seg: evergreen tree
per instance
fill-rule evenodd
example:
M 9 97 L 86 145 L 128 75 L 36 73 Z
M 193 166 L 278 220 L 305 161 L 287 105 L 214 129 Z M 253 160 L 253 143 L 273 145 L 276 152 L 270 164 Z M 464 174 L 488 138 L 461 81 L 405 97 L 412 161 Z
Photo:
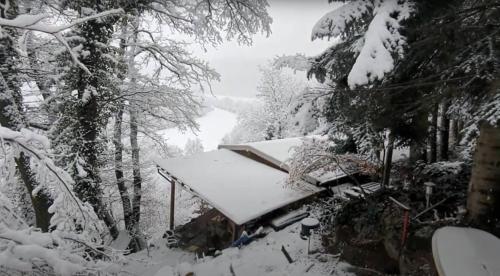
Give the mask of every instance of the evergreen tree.
M 371 127 L 377 131 L 390 128 L 399 143 L 422 147 L 425 143 L 429 114 L 435 114 L 435 105 L 451 106 L 441 113 L 440 148 L 447 159 L 449 120 L 466 121 L 464 139 L 473 138 L 480 120 L 486 120 L 495 125 L 498 116 L 497 91 L 491 87 L 498 75 L 498 30 L 492 27 L 498 24 L 498 3 L 494 1 L 418 1 L 347 1 L 345 5 L 324 16 L 313 29 L 313 38 L 339 37 L 340 41 L 322 54 L 310 60 L 311 66 L 308 74 L 331 84 L 331 107 L 326 115 L 332 120 L 345 119 L 351 127 L 364 122 L 358 114 L 364 114 Z M 384 27 L 378 20 L 388 23 Z M 434 122 L 431 129 L 438 125 Z M 471 29 L 475 30 L 471 36 Z

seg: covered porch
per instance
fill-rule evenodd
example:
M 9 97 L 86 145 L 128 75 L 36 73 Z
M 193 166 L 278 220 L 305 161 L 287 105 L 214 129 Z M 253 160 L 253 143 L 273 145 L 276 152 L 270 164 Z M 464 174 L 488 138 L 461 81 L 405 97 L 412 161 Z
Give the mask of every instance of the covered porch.
M 191 156 L 167 159 L 155 158 L 154 161 L 158 167 L 158 171 L 168 182 L 171 188 L 169 220 L 171 230 L 175 228 L 175 190 L 176 186 L 186 190 L 209 204 L 213 209 L 203 214 L 188 224 L 191 228 L 191 239 L 200 239 L 195 235 L 196 231 L 226 231 L 220 235 L 224 240 L 219 243 L 227 247 L 240 236 L 241 232 L 264 216 L 268 214 L 314 195 L 324 189 L 304 181 L 293 185 L 287 183 L 288 173 L 283 170 L 255 160 L 230 149 L 223 148 L 218 150 L 196 154 Z M 180 232 L 188 226 L 177 227 Z

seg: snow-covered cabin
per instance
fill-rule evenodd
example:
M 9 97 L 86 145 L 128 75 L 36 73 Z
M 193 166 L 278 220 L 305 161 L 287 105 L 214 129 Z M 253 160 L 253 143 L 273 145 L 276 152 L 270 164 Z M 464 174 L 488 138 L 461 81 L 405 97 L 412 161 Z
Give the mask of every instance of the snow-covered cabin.
M 290 169 L 290 161 L 295 152 L 295 148 L 301 145 L 305 139 L 326 139 L 326 137 L 320 136 L 308 136 L 304 137 L 298 137 L 263 141 L 240 144 L 235 144 L 219 145 L 219 149 L 228 149 L 241 154 L 247 157 L 288 173 Z M 338 170 L 325 172 L 316 171 L 309 174 L 306 180 L 310 183 L 316 185 L 321 186 L 346 177 L 348 176 L 341 170 L 339 168 Z
M 202 199 L 218 211 L 207 220 L 214 220 L 215 214 L 223 216 L 222 220 L 226 220 L 228 225 L 227 230 L 235 240 L 248 223 L 252 222 L 268 214 L 314 195 L 325 189 L 318 185 L 346 176 L 340 172 L 331 172 L 319 174 L 311 174 L 309 179 L 291 186 L 287 184 L 289 166 L 288 160 L 292 157 L 294 148 L 301 145 L 304 138 L 290 138 L 235 145 L 220 145 L 218 150 L 200 153 L 191 156 L 166 159 L 158 159 L 154 160 L 158 167 L 158 171 L 171 183 L 175 183 Z M 170 218 L 174 217 L 174 196 L 172 196 Z M 172 185 L 172 193 L 176 185 Z M 171 228 L 173 228 L 173 221 L 171 221 Z

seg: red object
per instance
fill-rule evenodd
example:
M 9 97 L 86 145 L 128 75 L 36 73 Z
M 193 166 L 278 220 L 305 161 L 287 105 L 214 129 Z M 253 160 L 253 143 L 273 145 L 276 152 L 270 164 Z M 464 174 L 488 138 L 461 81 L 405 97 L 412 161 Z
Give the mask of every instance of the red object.
M 401 245 L 404 245 L 406 238 L 408 229 L 409 221 L 409 212 L 410 211 L 406 210 L 404 212 L 403 224 L 402 239 Z

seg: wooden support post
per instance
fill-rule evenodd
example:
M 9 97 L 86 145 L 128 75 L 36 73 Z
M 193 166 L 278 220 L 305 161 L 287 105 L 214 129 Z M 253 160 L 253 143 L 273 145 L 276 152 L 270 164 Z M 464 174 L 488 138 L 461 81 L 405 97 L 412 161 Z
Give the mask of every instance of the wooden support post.
M 174 230 L 174 217 L 175 199 L 175 181 L 171 180 L 173 181 L 170 181 L 171 185 L 170 206 L 170 216 L 169 220 L 170 224 L 170 230 Z
M 398 207 L 402 208 L 404 212 L 403 219 L 402 237 L 401 240 L 401 249 L 402 249 L 406 241 L 407 233 L 408 235 L 409 224 L 410 220 L 409 219 L 409 213 L 411 209 L 410 207 L 398 201 L 394 198 L 391 196 L 389 196 L 389 199 L 395 203 Z
M 237 231 L 237 227 L 235 223 L 233 221 L 229 220 L 229 224 L 232 232 L 232 239 L 233 243 L 235 241 L 239 238 Z
M 158 165 L 158 173 L 164 178 L 171 184 L 170 206 L 170 210 L 169 225 L 170 230 L 174 230 L 174 220 L 175 200 L 175 178 L 173 178 L 170 174 L 160 167 Z

